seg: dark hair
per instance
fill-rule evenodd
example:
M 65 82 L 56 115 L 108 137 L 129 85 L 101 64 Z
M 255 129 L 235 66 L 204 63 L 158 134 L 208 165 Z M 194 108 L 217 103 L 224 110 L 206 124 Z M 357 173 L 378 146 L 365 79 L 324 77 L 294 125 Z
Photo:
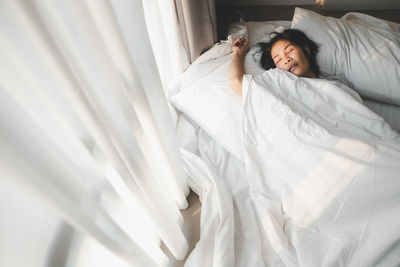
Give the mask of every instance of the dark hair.
M 271 53 L 271 48 L 277 41 L 282 40 L 290 41 L 292 43 L 300 47 L 309 60 L 310 69 L 314 74 L 318 76 L 320 74 L 319 67 L 316 62 L 316 55 L 318 51 L 318 45 L 313 41 L 306 36 L 302 31 L 294 29 L 287 29 L 280 33 L 275 32 L 270 33 L 270 37 L 273 33 L 275 35 L 269 42 L 265 43 L 259 43 L 259 49 L 258 54 L 260 54 L 260 65 L 263 69 L 268 70 L 272 68 L 277 68 L 272 58 Z M 308 50 L 305 49 L 307 46 Z

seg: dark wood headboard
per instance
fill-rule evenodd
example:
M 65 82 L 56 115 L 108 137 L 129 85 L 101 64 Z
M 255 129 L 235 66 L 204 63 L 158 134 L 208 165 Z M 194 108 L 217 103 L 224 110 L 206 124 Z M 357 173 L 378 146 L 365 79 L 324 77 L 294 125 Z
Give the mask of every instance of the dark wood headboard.
M 262 21 L 285 20 L 292 20 L 294 12 L 295 6 L 289 6 L 236 6 L 235 7 L 229 6 L 216 6 L 218 33 L 218 39 L 220 40 L 225 39 L 228 27 L 230 23 L 237 21 L 242 17 L 245 21 Z M 395 22 L 400 23 L 400 9 L 386 10 L 351 10 L 341 11 L 325 10 L 313 5 L 302 5 L 301 8 L 312 10 L 324 16 L 340 17 L 349 12 L 359 12 Z

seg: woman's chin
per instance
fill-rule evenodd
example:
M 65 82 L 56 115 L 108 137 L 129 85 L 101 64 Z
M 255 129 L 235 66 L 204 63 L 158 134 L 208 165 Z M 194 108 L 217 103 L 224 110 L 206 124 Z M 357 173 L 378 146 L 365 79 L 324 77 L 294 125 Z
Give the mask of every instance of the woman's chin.
M 297 70 L 293 70 L 292 72 L 291 70 L 291 73 L 299 77 L 303 77 L 304 76 L 302 72 L 301 74 L 301 72 Z
M 305 74 L 301 71 L 301 69 L 296 66 L 290 70 L 291 73 L 299 77 L 301 77 Z

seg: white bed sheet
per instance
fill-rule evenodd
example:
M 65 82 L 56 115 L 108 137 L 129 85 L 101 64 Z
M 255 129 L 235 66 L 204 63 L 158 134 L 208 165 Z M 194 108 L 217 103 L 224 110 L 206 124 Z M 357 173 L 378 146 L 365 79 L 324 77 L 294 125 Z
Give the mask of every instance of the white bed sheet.
M 284 266 L 277 256 L 270 253 L 272 250 L 263 232 L 262 228 L 256 215 L 255 208 L 251 200 L 248 183 L 245 177 L 244 164 L 228 152 L 192 121 L 181 114 L 178 121 L 177 129 L 182 145 L 181 151 L 184 162 L 185 170 L 188 175 L 189 186 L 198 194 L 202 206 L 202 210 L 200 226 L 201 232 L 199 241 L 185 263 L 185 267 L 230 267 L 234 266 L 241 267 Z

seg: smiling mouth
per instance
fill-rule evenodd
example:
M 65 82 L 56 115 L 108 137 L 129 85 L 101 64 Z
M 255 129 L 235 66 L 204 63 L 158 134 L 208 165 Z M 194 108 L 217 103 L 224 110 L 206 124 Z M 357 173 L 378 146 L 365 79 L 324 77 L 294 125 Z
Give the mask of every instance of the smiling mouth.
M 297 65 L 298 64 L 295 64 L 291 66 L 289 70 L 289 72 L 292 72 L 293 70 Z

